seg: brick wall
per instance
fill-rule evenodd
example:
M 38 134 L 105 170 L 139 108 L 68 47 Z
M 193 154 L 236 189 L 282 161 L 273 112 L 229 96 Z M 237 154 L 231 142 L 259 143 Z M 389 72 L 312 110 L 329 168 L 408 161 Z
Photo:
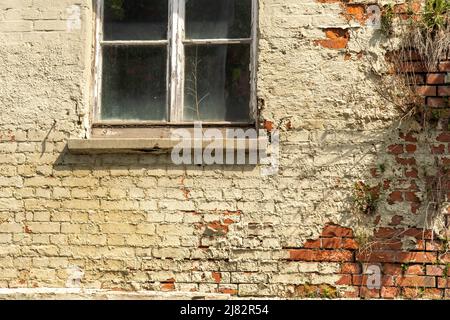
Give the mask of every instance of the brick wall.
M 447 243 L 430 230 L 426 193 L 431 189 L 448 195 L 447 176 L 439 164 L 448 164 L 450 136 L 444 116 L 428 134 L 419 131 L 414 121 L 398 122 L 397 110 L 377 93 L 375 79 L 369 74 L 366 54 L 383 60 L 386 53 L 380 33 L 366 25 L 364 3 L 345 4 L 338 1 L 294 0 L 260 0 L 260 23 L 258 95 L 266 127 L 281 130 L 280 173 L 264 178 L 260 172 L 261 166 L 173 166 L 168 155 L 132 154 L 75 155 L 66 151 L 67 139 L 85 137 L 90 109 L 93 19 L 92 0 L 2 0 L 0 4 L 0 226 L 0 288 L 65 287 L 71 270 L 78 267 L 84 274 L 82 285 L 86 288 L 222 293 L 242 297 L 258 296 L 290 298 L 311 297 L 340 297 L 383 298 L 402 297 L 449 298 Z M 442 61 L 440 72 L 420 75 L 428 104 L 440 107 L 448 93 L 448 62 Z M 376 211 L 367 214 L 351 210 L 355 183 L 360 182 L 378 189 L 379 196 Z M 382 273 L 382 289 L 369 290 L 364 272 L 369 265 L 378 265 Z M 73 6 L 80 9 L 80 26 L 72 20 Z M 435 183 L 436 177 L 440 177 L 439 189 Z

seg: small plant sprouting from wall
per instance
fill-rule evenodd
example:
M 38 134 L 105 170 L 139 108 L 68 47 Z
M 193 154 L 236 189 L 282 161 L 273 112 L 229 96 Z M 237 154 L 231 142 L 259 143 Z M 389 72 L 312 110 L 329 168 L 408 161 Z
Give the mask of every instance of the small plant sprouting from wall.
M 366 215 L 373 215 L 376 211 L 377 205 L 380 195 L 380 189 L 379 185 L 373 187 L 366 185 L 363 181 L 359 181 L 354 184 L 353 195 L 353 208 L 355 212 L 362 213 Z

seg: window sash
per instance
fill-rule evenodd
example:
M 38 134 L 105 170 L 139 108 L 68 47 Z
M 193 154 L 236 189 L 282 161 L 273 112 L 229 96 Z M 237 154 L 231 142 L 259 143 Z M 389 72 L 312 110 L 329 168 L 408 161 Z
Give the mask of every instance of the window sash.
M 184 50 L 185 46 L 198 45 L 231 44 L 250 44 L 250 89 L 249 122 L 214 121 L 216 122 L 201 121 L 207 125 L 248 125 L 255 124 L 257 117 L 256 80 L 257 58 L 257 24 L 258 0 L 252 0 L 251 38 L 225 39 L 185 39 L 185 0 L 169 0 L 168 27 L 167 40 L 113 40 L 103 41 L 104 19 L 104 0 L 97 0 L 96 21 L 96 40 L 94 76 L 94 106 L 91 120 L 92 126 L 113 125 L 123 126 L 130 125 L 156 125 L 168 126 L 173 125 L 177 126 L 182 125 L 193 126 L 193 121 L 183 121 L 184 99 L 184 81 L 185 61 Z M 101 99 L 102 95 L 103 47 L 108 46 L 167 46 L 167 51 L 167 101 L 166 105 L 167 111 L 167 121 L 148 121 L 102 120 L 100 116 L 102 103 Z

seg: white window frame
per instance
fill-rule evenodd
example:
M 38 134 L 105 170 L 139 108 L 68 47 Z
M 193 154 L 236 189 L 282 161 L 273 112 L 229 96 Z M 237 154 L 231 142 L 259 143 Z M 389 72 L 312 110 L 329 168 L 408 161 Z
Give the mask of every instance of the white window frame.
M 251 37 L 238 39 L 213 39 L 185 40 L 185 0 L 169 0 L 168 40 L 124 41 L 103 41 L 103 34 L 104 0 L 97 0 L 96 5 L 95 60 L 94 73 L 93 108 L 91 116 L 91 123 L 93 127 L 112 126 L 134 126 L 138 125 L 161 126 L 175 126 L 179 125 L 188 126 L 193 126 L 193 122 L 183 121 L 184 97 L 184 70 L 185 66 L 184 51 L 184 46 L 199 44 L 250 44 L 250 103 L 249 107 L 250 117 L 248 123 L 224 121 L 215 122 L 201 121 L 206 125 L 228 126 L 233 125 L 257 125 L 257 85 L 256 81 L 257 63 L 258 0 L 252 0 L 251 31 Z M 129 121 L 124 120 L 110 121 L 100 120 L 101 111 L 102 69 L 102 49 L 104 45 L 122 45 L 160 46 L 164 44 L 168 46 L 167 59 L 167 116 L 167 121 Z

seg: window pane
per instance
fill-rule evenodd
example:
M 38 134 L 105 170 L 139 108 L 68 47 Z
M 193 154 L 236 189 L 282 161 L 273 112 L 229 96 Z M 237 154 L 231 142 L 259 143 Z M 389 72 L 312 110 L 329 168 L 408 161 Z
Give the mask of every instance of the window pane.
M 250 85 L 250 74 L 249 70 L 250 52 L 250 45 L 219 45 L 197 46 L 189 46 L 185 47 L 186 57 L 185 80 L 185 94 L 184 119 L 187 121 L 194 121 L 198 120 L 209 121 L 249 121 Z
M 189 39 L 241 38 L 249 38 L 251 35 L 251 0 L 186 0 L 186 38 Z
M 166 83 L 167 47 L 136 47 L 108 46 L 103 48 L 102 104 L 101 111 L 101 116 L 102 120 L 166 120 Z
M 168 21 L 168 0 L 105 0 L 104 9 L 104 40 L 160 40 L 167 39 Z

